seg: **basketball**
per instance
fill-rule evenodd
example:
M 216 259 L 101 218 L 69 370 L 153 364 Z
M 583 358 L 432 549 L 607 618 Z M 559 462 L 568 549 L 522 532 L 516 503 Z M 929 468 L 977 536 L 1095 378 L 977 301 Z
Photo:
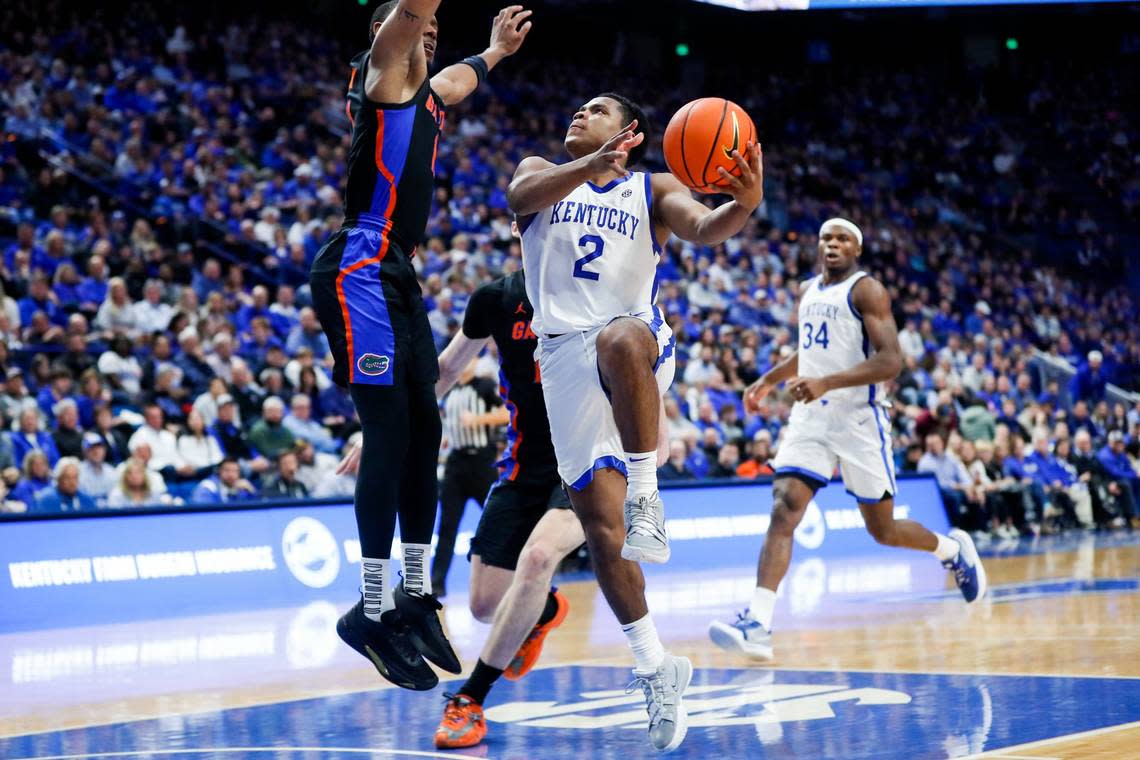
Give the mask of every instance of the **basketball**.
M 676 112 L 666 129 L 663 141 L 664 156 L 671 173 L 691 189 L 704 193 L 716 193 L 728 185 L 716 169 L 723 167 L 735 176 L 739 176 L 740 170 L 731 154 L 735 148 L 743 155 L 747 144 L 756 140 L 756 129 L 750 116 L 737 104 L 722 98 L 710 97 L 692 101 Z

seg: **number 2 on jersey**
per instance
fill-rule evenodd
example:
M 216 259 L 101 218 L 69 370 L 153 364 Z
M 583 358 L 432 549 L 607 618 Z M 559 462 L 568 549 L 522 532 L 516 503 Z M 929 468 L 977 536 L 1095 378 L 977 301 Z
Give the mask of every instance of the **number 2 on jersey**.
M 826 321 L 820 324 L 818 330 L 813 331 L 813 324 L 806 321 L 803 325 L 803 341 L 802 345 L 803 349 L 810 349 L 813 344 L 821 346 L 823 349 L 827 349 L 829 342 L 827 325 Z
M 582 248 L 586 248 L 592 246 L 593 250 L 575 261 L 573 276 L 584 279 L 598 281 L 600 277 L 598 273 L 586 270 L 585 265 L 594 260 L 601 257 L 604 251 L 604 239 L 597 235 L 584 235 L 579 241 L 578 245 Z

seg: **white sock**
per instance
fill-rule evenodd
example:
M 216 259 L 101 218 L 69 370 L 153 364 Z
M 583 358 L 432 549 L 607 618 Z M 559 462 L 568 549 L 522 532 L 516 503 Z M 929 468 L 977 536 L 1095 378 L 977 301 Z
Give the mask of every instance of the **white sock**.
M 958 554 L 961 548 L 959 542 L 937 532 L 933 534 L 936 536 L 938 543 L 933 552 L 940 561 L 945 561 L 954 559 Z
M 431 577 L 428 571 L 428 561 L 431 555 L 431 544 L 402 543 L 403 559 L 403 579 L 405 592 L 412 594 L 424 595 L 432 593 Z
M 650 614 L 647 613 L 644 617 L 627 625 L 623 625 L 622 629 L 628 639 L 635 658 L 635 670 L 644 673 L 655 672 L 662 663 L 664 659 L 665 652 Z
M 391 559 L 382 559 L 362 558 L 361 571 L 363 602 L 363 608 L 365 616 L 373 621 L 380 622 L 382 613 L 395 608 L 393 591 L 394 587 L 392 580 Z
M 627 498 L 634 500 L 644 497 L 650 497 L 658 490 L 657 473 L 657 451 L 639 453 L 626 452 L 625 457 L 627 468 Z
M 758 586 L 753 591 L 749 612 L 752 617 L 763 625 L 767 631 L 771 631 L 777 592 Z

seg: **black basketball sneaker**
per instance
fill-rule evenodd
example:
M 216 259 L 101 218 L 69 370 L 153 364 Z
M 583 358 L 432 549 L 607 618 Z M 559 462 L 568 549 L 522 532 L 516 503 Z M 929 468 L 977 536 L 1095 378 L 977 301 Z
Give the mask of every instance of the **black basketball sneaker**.
M 411 632 L 399 611 L 391 609 L 382 615 L 380 623 L 365 617 L 362 599 L 337 622 L 337 633 L 344 642 L 369 660 L 383 677 L 396 685 L 406 689 L 423 691 L 433 689 L 438 683 L 438 677 L 426 662 L 412 642 Z
M 446 671 L 456 674 L 461 673 L 462 667 L 444 632 L 437 613 L 443 607 L 434 595 L 415 595 L 406 592 L 402 581 L 394 591 L 396 608 L 407 627 L 409 640 L 424 658 Z

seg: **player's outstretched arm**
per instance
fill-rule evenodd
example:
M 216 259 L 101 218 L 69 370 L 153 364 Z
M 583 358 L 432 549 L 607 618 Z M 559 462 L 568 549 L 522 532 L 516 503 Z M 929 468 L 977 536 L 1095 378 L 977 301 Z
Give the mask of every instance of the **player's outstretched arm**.
M 848 370 L 819 378 L 796 378 L 787 387 L 794 399 L 808 403 L 830 391 L 842 388 L 870 385 L 891 380 L 898 376 L 903 366 L 902 354 L 898 339 L 897 327 L 891 312 L 889 295 L 882 284 L 870 277 L 864 277 L 853 286 L 851 293 L 852 304 L 862 317 L 868 340 L 875 350 L 874 355 Z
M 437 399 L 441 399 L 455 383 L 465 367 L 478 356 L 488 342 L 489 338 L 477 339 L 468 338 L 461 329 L 440 355 L 439 360 L 440 377 L 436 384 L 435 389 Z
M 406 99 L 405 87 L 414 86 L 418 87 L 427 76 L 427 62 L 423 47 L 423 34 L 442 0 L 400 0 L 398 5 L 381 25 L 373 40 L 365 82 L 365 93 L 370 100 L 381 103 L 401 102 Z
M 519 5 L 513 5 L 502 9 L 493 21 L 490 43 L 487 49 L 478 55 L 470 57 L 439 72 L 431 79 L 431 87 L 446 105 L 453 105 L 465 99 L 474 91 L 490 71 L 504 58 L 517 53 L 533 24 L 527 19 L 533 13 Z
M 722 179 L 730 184 L 724 191 L 734 197 L 732 201 L 711 211 L 693 198 L 690 190 L 671 174 L 661 173 L 652 175 L 655 219 L 664 232 L 671 232 L 684 240 L 702 245 L 718 245 L 742 230 L 753 212 L 763 199 L 763 175 L 762 152 L 758 144 L 748 143 L 743 156 L 736 150 L 732 154 L 741 172 L 741 177 L 734 177 L 723 169 L 719 169 Z
M 638 124 L 635 119 L 593 153 L 562 165 L 557 165 L 539 157 L 529 157 L 520 162 L 507 192 L 507 200 L 512 211 L 519 217 L 527 217 L 560 201 L 581 184 L 609 172 L 624 173 L 629 151 L 644 141 L 644 133 L 636 132 Z

